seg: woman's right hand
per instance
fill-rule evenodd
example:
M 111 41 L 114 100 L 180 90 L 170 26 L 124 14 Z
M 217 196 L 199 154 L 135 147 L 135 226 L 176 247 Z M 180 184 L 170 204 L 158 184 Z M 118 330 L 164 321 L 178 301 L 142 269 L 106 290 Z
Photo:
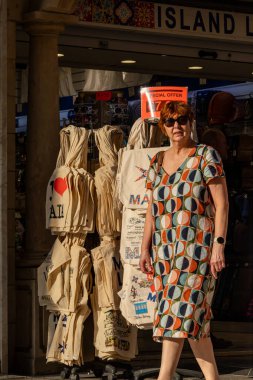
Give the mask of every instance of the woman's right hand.
M 151 274 L 153 271 L 153 267 L 152 269 L 150 254 L 148 250 L 143 250 L 141 253 L 139 264 L 141 271 L 145 274 Z

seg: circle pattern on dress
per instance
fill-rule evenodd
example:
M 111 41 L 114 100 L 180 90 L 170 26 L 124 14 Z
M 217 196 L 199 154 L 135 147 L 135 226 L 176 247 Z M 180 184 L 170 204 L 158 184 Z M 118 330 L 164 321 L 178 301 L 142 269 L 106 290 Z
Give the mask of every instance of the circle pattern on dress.
M 212 201 L 208 187 L 208 181 L 213 178 L 224 176 L 221 160 L 219 155 L 214 149 L 200 143 L 194 147 L 176 172 L 170 175 L 162 168 L 157 175 L 157 157 L 153 158 L 147 174 L 147 188 L 153 189 L 152 213 L 155 220 L 153 237 L 152 242 L 155 249 L 153 261 L 154 271 L 154 280 L 157 304 L 155 311 L 153 334 L 155 339 L 161 340 L 165 337 L 192 338 L 196 339 L 210 335 L 211 304 L 214 291 L 214 281 L 210 273 L 210 260 L 214 229 Z

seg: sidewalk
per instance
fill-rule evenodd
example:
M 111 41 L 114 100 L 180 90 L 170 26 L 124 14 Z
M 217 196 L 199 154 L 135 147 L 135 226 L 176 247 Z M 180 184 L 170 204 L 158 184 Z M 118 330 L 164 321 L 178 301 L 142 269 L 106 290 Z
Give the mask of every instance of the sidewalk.
M 231 353 L 227 356 L 228 352 L 220 351 L 215 353 L 220 374 L 220 380 L 245 380 L 253 378 L 253 365 L 252 360 L 253 352 L 238 351 L 234 353 L 233 357 Z M 178 368 L 177 372 L 181 375 L 180 380 L 197 380 L 201 379 L 200 372 L 195 360 L 191 357 L 185 357 L 180 360 L 180 365 Z M 36 376 L 34 377 L 30 376 L 0 375 L 0 380 L 61 380 L 60 373 L 53 375 Z M 84 370 L 79 374 L 80 380 L 101 380 L 101 377 L 96 377 L 91 370 Z M 158 368 L 158 366 L 145 365 L 140 368 L 135 368 L 134 372 L 135 376 L 139 373 L 139 374 L 146 368 Z M 144 380 L 153 380 L 158 377 L 154 375 L 148 375 Z M 126 377 L 118 377 L 118 379 L 126 379 Z M 70 378 L 70 380 L 77 380 L 74 376 L 74 378 Z M 109 375 L 108 380 L 113 379 Z M 157 357 L 152 359 L 156 361 Z M 102 378 L 106 380 L 106 376 Z
M 233 323 L 219 324 L 214 324 L 214 336 L 219 339 L 224 339 L 231 342 L 230 346 L 223 348 L 215 347 L 215 354 L 220 376 L 220 380 L 245 380 L 253 378 L 253 333 L 251 324 L 234 325 Z M 161 352 L 157 348 L 161 349 L 161 345 L 153 344 L 147 347 L 147 340 L 145 340 L 146 350 L 140 353 L 135 360 L 131 361 L 131 365 L 135 371 L 151 368 L 159 368 Z M 187 370 L 195 371 L 199 374 L 199 368 L 186 342 L 178 367 L 182 373 Z M 0 375 L 0 380 L 61 380 L 60 373 L 53 375 L 30 376 Z M 89 379 L 92 380 L 99 380 L 102 378 L 96 377 L 88 368 L 82 370 L 79 375 L 81 380 Z M 194 371 L 190 377 L 185 374 L 179 380 L 196 380 L 201 378 L 194 375 Z M 144 380 L 156 379 L 157 376 L 148 376 Z M 77 380 L 74 378 L 69 380 Z M 226 331 L 221 331 L 226 328 Z
M 0 380 L 60 380 L 61 378 L 59 374 L 58 375 L 50 376 L 47 377 L 41 376 L 32 377 L 20 376 L 9 375 L 5 376 L 0 376 Z M 220 376 L 220 380 L 244 380 L 248 379 L 253 378 L 253 373 L 252 369 L 250 373 L 243 372 L 245 373 L 243 374 L 238 372 L 225 374 L 221 374 Z M 91 373 L 82 373 L 78 376 L 80 376 L 80 380 L 101 380 L 101 378 L 96 377 Z M 192 372 L 192 376 L 186 376 L 180 377 L 180 379 L 185 380 L 198 380 L 202 379 L 198 376 L 197 378 Z M 153 380 L 157 378 L 157 377 L 153 376 L 155 377 L 146 377 L 145 380 Z M 127 380 L 123 376 L 122 378 L 118 377 L 118 380 L 123 379 Z M 102 378 L 105 379 L 105 377 Z

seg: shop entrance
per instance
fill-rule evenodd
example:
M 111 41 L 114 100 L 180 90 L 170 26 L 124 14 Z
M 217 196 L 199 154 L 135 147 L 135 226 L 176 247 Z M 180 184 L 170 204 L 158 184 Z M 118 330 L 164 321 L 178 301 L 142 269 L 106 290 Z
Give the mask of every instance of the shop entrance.
M 137 32 L 126 28 L 118 30 L 112 27 L 93 25 L 86 25 L 85 28 L 74 26 L 66 28 L 59 38 L 58 51 L 64 55 L 59 61 L 61 67 L 70 67 L 74 90 L 82 99 L 80 111 L 76 102 L 68 108 L 68 112 L 61 123 L 87 123 L 81 127 L 90 128 L 93 121 L 93 108 L 89 108 L 85 96 L 89 96 L 92 90 L 92 86 L 85 90 L 84 75 L 87 70 L 107 70 L 116 73 L 116 77 L 123 72 L 131 74 L 135 73 L 150 76 L 149 80 L 136 84 L 137 77 L 133 75 L 135 79 L 130 86 L 121 86 L 101 89 L 97 88 L 96 92 L 108 90 L 112 92 L 112 98 L 104 107 L 110 109 L 107 114 L 100 100 L 100 116 L 107 116 L 111 118 L 110 122 L 117 124 L 122 122 L 127 134 L 127 126 L 131 129 L 131 123 L 127 124 L 124 111 L 128 102 L 136 102 L 137 106 L 140 85 L 177 85 L 188 86 L 190 91 L 190 100 L 195 108 L 196 116 L 196 121 L 200 123 L 200 127 L 204 127 L 208 124 L 207 115 L 209 103 L 211 99 L 210 91 L 204 91 L 204 87 L 208 87 L 215 91 L 227 91 L 233 94 L 238 105 L 242 101 L 244 109 L 246 101 L 250 100 L 251 86 L 248 87 L 246 96 L 236 92 L 238 82 L 248 81 L 252 78 L 251 73 L 250 53 L 252 49 L 252 45 L 245 43 L 223 42 L 219 44 L 219 50 L 215 41 L 207 40 L 202 37 L 198 39 L 159 35 L 153 35 L 149 32 Z M 216 317 L 223 320 L 222 324 L 216 323 L 216 329 L 219 337 L 229 340 L 229 335 L 223 335 L 225 326 L 230 326 L 228 330 L 240 329 L 245 331 L 248 327 L 244 322 L 248 321 L 251 317 L 247 315 L 250 299 L 245 300 L 242 295 L 246 286 L 243 281 L 252 271 L 248 249 L 246 253 L 247 260 L 238 263 L 236 255 L 227 270 L 229 280 L 232 272 L 235 277 L 232 286 L 229 290 L 223 288 L 217 306 L 218 313 L 223 312 Z M 45 321 L 47 317 L 36 304 L 37 310 L 34 317 L 41 322 L 41 326 L 36 326 L 37 331 L 27 332 L 30 328 L 26 322 L 26 331 L 19 330 L 20 345 L 18 349 L 19 363 L 22 367 L 22 357 L 28 363 L 30 359 L 27 353 L 32 350 L 33 357 L 40 356 L 39 366 L 43 368 L 46 341 Z M 246 161 L 249 168 L 252 157 L 248 160 L 252 153 L 250 148 L 243 142 L 244 137 L 236 139 L 239 134 L 231 129 L 235 126 L 231 125 L 227 131 L 229 143 L 230 158 L 232 165 L 237 160 L 239 164 L 238 173 L 244 166 L 244 158 L 240 161 L 239 157 L 247 157 Z M 26 295 L 26 304 L 37 298 L 36 289 L 35 271 L 30 268 L 26 271 L 27 279 L 20 274 L 18 286 L 18 295 Z M 243 228 L 248 228 L 249 204 L 245 193 L 239 194 L 239 201 L 240 226 L 237 238 L 240 242 Z M 17 49 L 18 60 L 20 64 L 28 64 L 28 41 L 27 36 L 22 30 L 18 30 L 19 42 Z M 144 332 L 140 337 L 140 347 L 145 352 L 146 358 L 155 350 L 160 349 L 153 344 Z M 39 351 L 31 349 L 31 340 L 27 337 L 30 333 L 34 340 L 34 344 L 38 345 L 37 337 L 40 336 Z M 225 298 L 228 291 L 233 295 L 233 318 L 230 312 L 229 300 Z M 101 127 L 103 118 L 99 118 L 96 122 L 96 127 Z M 189 66 L 200 66 L 204 68 L 190 71 Z M 131 60 L 137 62 L 130 65 L 120 61 Z M 240 121 L 245 126 L 244 117 L 240 116 L 235 122 Z M 236 321 L 239 323 L 229 325 L 223 321 Z M 243 303 L 238 310 L 236 298 Z M 247 120 L 247 128 L 241 130 L 248 131 L 251 125 Z M 238 282 L 243 284 L 240 288 L 236 286 Z M 32 371 L 37 372 L 35 363 Z M 251 175 L 244 174 L 244 180 Z M 230 282 L 225 280 L 225 284 L 231 286 Z M 229 88 L 224 88 L 229 84 L 234 84 Z M 240 253 L 240 243 L 236 252 Z M 117 107 L 121 112 L 116 112 Z

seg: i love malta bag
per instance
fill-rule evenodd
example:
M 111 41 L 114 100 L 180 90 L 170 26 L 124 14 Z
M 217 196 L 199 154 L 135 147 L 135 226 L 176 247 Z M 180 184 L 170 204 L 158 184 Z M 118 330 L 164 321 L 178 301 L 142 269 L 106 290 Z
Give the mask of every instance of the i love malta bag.
M 146 183 L 147 172 L 149 168 L 151 159 L 160 151 L 168 150 L 168 147 L 159 147 L 157 148 L 152 148 L 138 149 L 128 150 L 124 151 L 122 159 L 122 163 L 119 178 L 119 194 L 120 200 L 123 204 L 125 208 L 136 209 L 146 209 L 148 204 L 148 196 L 145 185 Z

